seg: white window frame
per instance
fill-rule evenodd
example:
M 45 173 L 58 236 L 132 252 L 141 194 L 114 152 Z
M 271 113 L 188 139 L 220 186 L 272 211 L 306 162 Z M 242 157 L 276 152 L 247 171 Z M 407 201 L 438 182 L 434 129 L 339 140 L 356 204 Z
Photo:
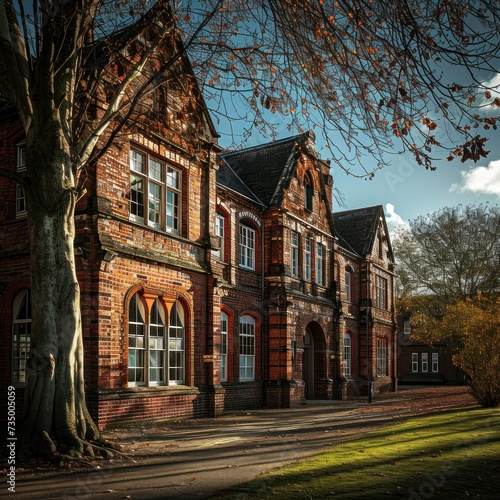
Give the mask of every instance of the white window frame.
M 375 277 L 375 305 L 377 308 L 387 310 L 387 294 L 388 280 L 384 277 L 377 274 Z
M 180 302 L 176 301 L 171 308 L 169 321 L 168 334 L 168 370 L 169 376 L 168 381 L 169 385 L 181 385 L 185 383 L 185 347 L 186 341 L 185 336 L 185 313 L 184 308 Z
M 291 232 L 290 255 L 290 261 L 291 259 L 290 268 L 292 277 L 299 277 L 299 247 L 300 241 L 299 234 L 294 231 Z
M 128 387 L 149 387 L 169 385 L 181 385 L 185 383 L 185 311 L 181 303 L 177 300 L 173 305 L 167 322 L 165 306 L 159 297 L 154 302 L 148 318 L 146 312 L 146 307 L 139 291 L 131 299 L 129 306 L 128 359 Z M 133 307 L 137 308 L 138 317 L 134 314 L 134 321 L 131 320 Z
M 182 183 L 182 171 L 163 160 L 146 152 L 131 148 L 129 158 L 129 163 L 131 180 L 130 191 L 130 220 L 158 229 L 175 234 L 180 234 L 181 223 Z
M 311 281 L 312 277 L 312 237 L 306 237 L 304 243 L 304 280 Z
M 128 349 L 128 386 L 143 386 L 147 385 L 147 354 L 146 350 L 147 342 L 147 328 L 145 306 L 137 292 L 131 299 L 129 306 Z
M 166 367 L 165 365 L 166 337 L 165 315 L 163 310 L 163 306 L 158 299 L 156 299 L 150 312 L 150 317 L 148 327 L 148 341 L 147 345 L 148 365 L 148 378 L 149 386 L 164 385 Z
M 316 242 L 316 253 L 315 257 L 316 269 L 316 283 L 321 286 L 324 286 L 325 282 L 324 275 L 325 251 L 325 246 L 320 242 Z
M 376 364 L 377 376 L 388 376 L 388 343 L 386 338 L 377 338 L 376 351 Z
M 255 347 L 256 343 L 255 326 L 255 319 L 249 315 L 244 315 L 239 318 L 239 349 L 240 353 L 239 360 L 239 381 L 255 381 Z
M 412 373 L 418 373 L 419 369 L 419 357 L 418 353 L 412 353 Z
M 213 254 L 220 260 L 224 260 L 224 253 L 225 231 L 225 216 L 217 211 L 215 221 L 215 234 L 219 241 L 219 249 L 213 251 Z
M 429 358 L 428 353 L 421 353 L 421 369 L 422 373 L 428 373 L 429 369 L 429 365 L 428 358 Z
M 255 269 L 255 239 L 256 231 L 252 228 L 246 224 L 240 221 L 239 228 L 239 266 L 244 269 L 253 270 Z
M 435 352 L 431 353 L 431 367 L 432 373 L 438 373 L 439 371 L 439 353 Z
M 348 332 L 344 334 L 343 358 L 343 377 L 347 377 L 351 375 L 352 353 L 351 336 Z
M 220 320 L 221 349 L 220 350 L 220 382 L 226 382 L 227 380 L 228 364 L 227 366 L 228 356 L 228 330 L 229 318 L 226 312 L 221 311 Z

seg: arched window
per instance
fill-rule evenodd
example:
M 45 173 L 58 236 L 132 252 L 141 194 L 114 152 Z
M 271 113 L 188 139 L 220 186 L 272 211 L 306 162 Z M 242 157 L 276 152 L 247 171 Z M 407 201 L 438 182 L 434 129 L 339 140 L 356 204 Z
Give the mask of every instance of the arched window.
M 169 337 L 169 385 L 183 384 L 185 381 L 184 369 L 185 365 L 185 324 L 184 309 L 182 305 L 179 301 L 176 301 L 173 306 L 170 314 Z
M 227 369 L 228 341 L 228 316 L 225 312 L 221 312 L 220 321 L 221 346 L 220 355 L 220 382 L 227 381 Z
M 162 385 L 164 380 L 165 354 L 166 345 L 165 338 L 165 313 L 163 307 L 157 298 L 154 302 L 150 312 L 149 335 L 149 381 L 150 385 Z
M 311 211 L 313 210 L 313 188 L 312 181 L 308 175 L 307 174 L 304 178 L 304 206 L 306 210 Z
M 343 376 L 346 377 L 351 375 L 351 361 L 352 357 L 351 346 L 351 336 L 349 333 L 345 333 L 344 338 L 343 361 Z
M 12 371 L 12 383 L 27 383 L 27 366 L 30 355 L 31 341 L 31 295 L 30 290 L 25 289 L 18 293 L 14 300 L 13 309 L 13 348 Z
M 129 386 L 144 386 L 175 385 L 185 383 L 185 313 L 182 304 L 177 300 L 173 305 L 168 319 L 165 305 L 160 297 L 148 302 L 149 312 L 141 293 L 137 292 L 132 298 L 129 305 L 129 339 L 128 362 L 128 380 Z
M 128 363 L 128 378 L 129 384 L 138 385 L 145 385 L 145 360 L 144 355 L 146 343 L 145 342 L 146 331 L 145 312 L 144 305 L 138 294 L 135 294 L 130 302 L 129 309 L 129 340 Z
M 350 267 L 346 267 L 345 270 L 345 281 L 346 301 L 348 302 L 352 302 L 352 270 Z
M 239 263 L 240 267 L 251 270 L 255 270 L 255 230 L 247 224 L 243 223 L 240 223 L 239 228 Z
M 224 250 L 225 244 L 225 228 L 226 220 L 225 215 L 217 211 L 215 221 L 215 234 L 218 239 L 218 248 L 212 251 L 214 256 L 220 260 L 225 260 L 225 254 Z
M 240 381 L 251 381 L 255 380 L 255 319 L 248 315 L 240 316 L 239 324 L 240 364 Z

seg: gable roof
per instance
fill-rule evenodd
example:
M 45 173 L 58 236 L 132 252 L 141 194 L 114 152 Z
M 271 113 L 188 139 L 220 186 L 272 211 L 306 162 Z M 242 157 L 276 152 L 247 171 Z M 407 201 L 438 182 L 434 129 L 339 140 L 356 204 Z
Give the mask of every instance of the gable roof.
M 227 162 L 223 158 L 219 165 L 219 168 L 217 172 L 217 183 L 225 187 L 230 190 L 235 192 L 262 206 L 262 203 L 240 178 Z
M 335 235 L 339 238 L 338 242 L 340 246 L 351 252 L 358 254 L 360 256 L 364 256 L 372 251 L 380 218 L 384 219 L 384 211 L 382 205 L 374 206 L 334 213 L 334 219 Z
M 285 189 L 289 184 L 293 171 L 293 167 L 300 150 L 299 146 L 315 138 L 312 133 L 308 132 L 299 135 L 234 152 L 222 153 L 220 156 L 254 195 L 266 206 L 277 205 L 281 203 Z M 219 169 L 217 181 L 224 185 L 223 174 Z

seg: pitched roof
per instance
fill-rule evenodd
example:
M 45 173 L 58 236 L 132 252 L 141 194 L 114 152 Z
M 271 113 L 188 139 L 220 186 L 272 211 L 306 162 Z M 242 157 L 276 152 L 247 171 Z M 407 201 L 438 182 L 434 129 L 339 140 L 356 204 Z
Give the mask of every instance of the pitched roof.
M 220 162 L 219 169 L 217 172 L 217 183 L 243 196 L 260 205 L 262 205 L 262 203 L 240 178 L 227 162 L 223 160 Z
M 312 139 L 314 135 L 308 132 L 281 140 L 233 152 L 223 153 L 220 156 L 246 185 L 251 192 L 266 206 L 280 204 L 286 188 L 289 182 L 298 152 L 298 145 L 303 144 Z M 219 172 L 217 181 L 224 185 L 222 178 L 223 172 Z
M 380 217 L 384 218 L 384 213 L 382 205 L 374 206 L 334 213 L 334 224 L 336 236 L 339 238 L 338 243 L 342 247 L 361 256 L 371 252 L 376 235 Z

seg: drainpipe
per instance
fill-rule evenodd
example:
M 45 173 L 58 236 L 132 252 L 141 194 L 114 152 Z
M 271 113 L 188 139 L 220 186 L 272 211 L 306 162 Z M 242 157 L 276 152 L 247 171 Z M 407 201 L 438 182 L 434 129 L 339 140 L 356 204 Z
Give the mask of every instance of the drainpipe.
M 368 401 L 370 404 L 373 400 L 374 392 L 374 381 L 371 380 L 371 360 L 370 337 L 369 329 L 370 323 L 370 302 L 371 298 L 370 281 L 370 261 L 368 257 L 366 259 L 366 270 L 367 274 L 366 279 L 366 340 L 367 362 L 367 370 L 368 392 Z

